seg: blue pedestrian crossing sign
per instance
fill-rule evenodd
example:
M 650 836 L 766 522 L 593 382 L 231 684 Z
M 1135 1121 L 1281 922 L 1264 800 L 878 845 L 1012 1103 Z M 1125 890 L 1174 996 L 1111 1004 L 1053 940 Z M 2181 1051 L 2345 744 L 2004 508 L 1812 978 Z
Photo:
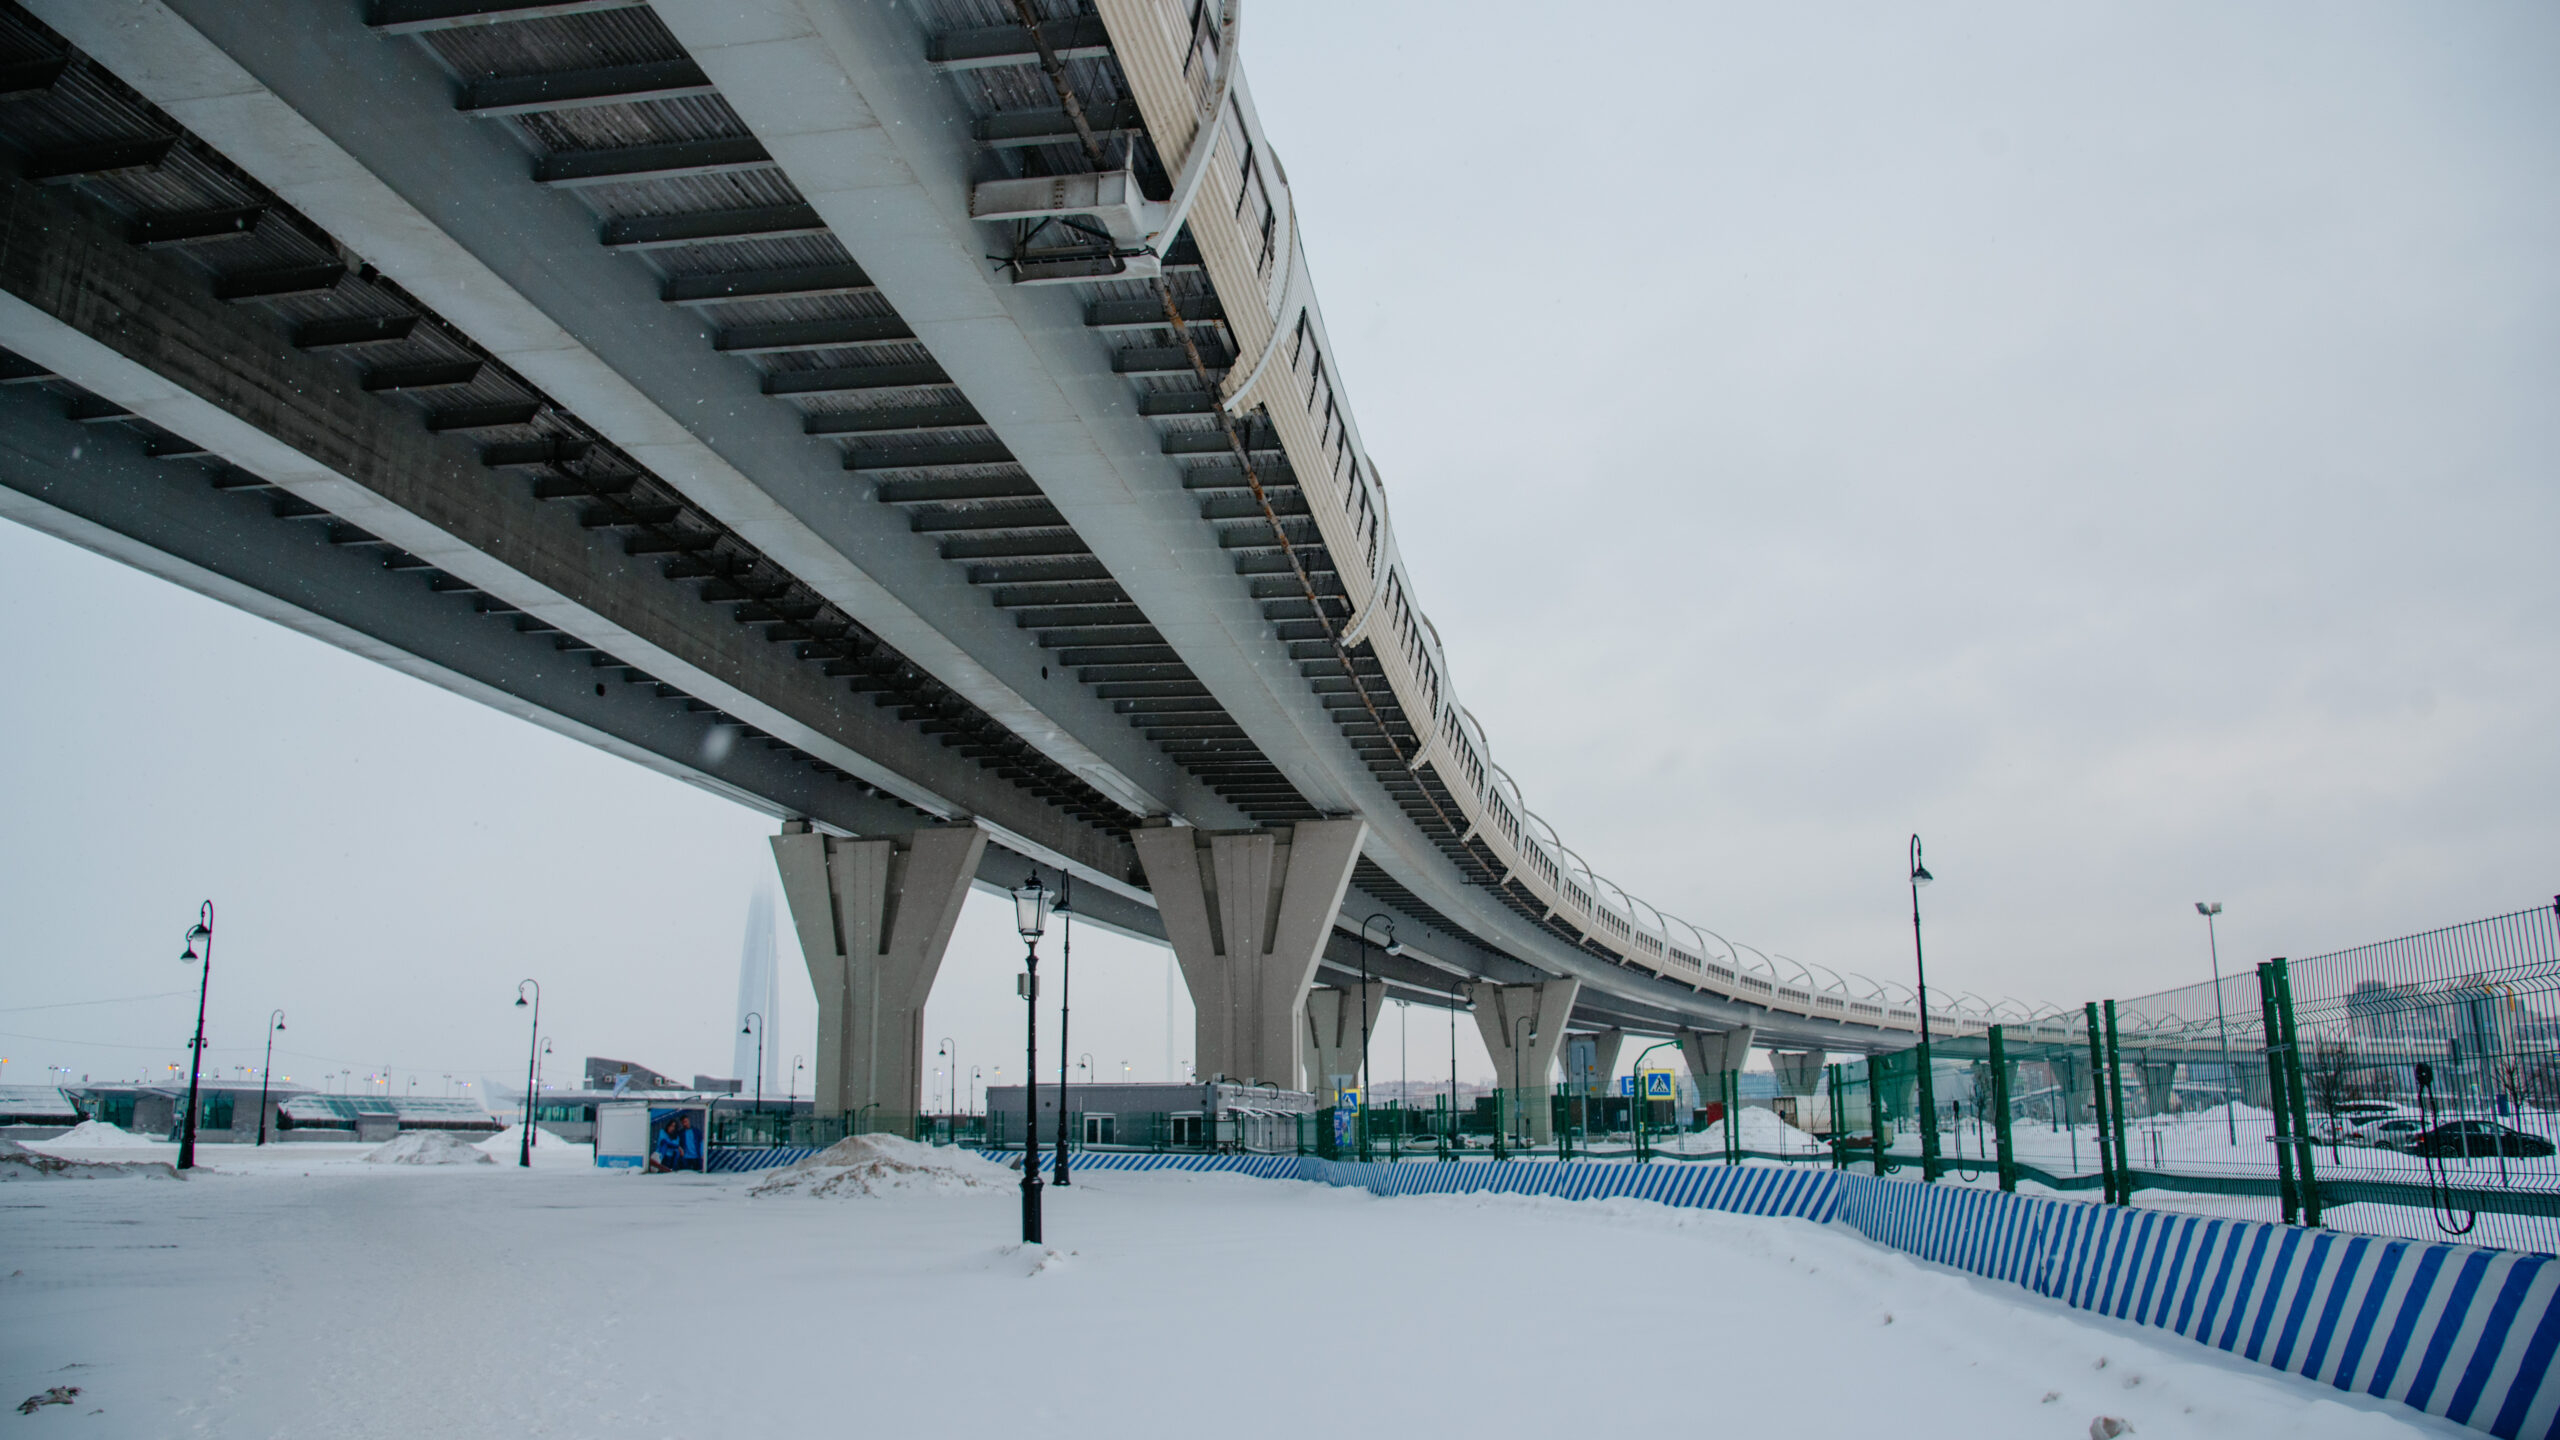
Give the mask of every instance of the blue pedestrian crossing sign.
M 1625 1076 L 1618 1079 L 1618 1095 L 1633 1098 L 1636 1083 L 1640 1078 L 1643 1083 L 1645 1097 L 1649 1100 L 1676 1100 L 1675 1076 L 1672 1071 L 1646 1071 L 1640 1076 Z

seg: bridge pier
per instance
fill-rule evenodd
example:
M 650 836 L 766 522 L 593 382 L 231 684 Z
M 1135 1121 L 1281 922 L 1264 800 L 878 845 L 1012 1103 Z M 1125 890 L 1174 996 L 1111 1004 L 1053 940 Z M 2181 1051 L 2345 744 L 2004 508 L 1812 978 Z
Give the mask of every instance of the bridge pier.
M 1131 836 L 1197 1012 L 1193 1069 L 1198 1075 L 1297 1087 L 1302 1048 L 1310 1043 L 1306 1004 L 1319 956 L 1335 920 L 1368 826 L 1355 818 L 1304 822 L 1260 831 L 1218 832 L 1165 825 L 1143 827 Z M 1357 1044 L 1356 996 L 1351 1043 Z
M 1722 1097 L 1720 1074 L 1727 1071 L 1741 1071 L 1746 1065 L 1756 1031 L 1753 1026 L 1742 1026 L 1720 1032 L 1683 1030 L 1677 1037 L 1702 1105 L 1710 1102 L 1708 1096 Z
M 1827 1052 L 1818 1050 L 1802 1051 L 1773 1051 L 1771 1057 L 1778 1090 L 1784 1095 L 1801 1098 L 1821 1093 L 1824 1083 Z
M 1516 1089 L 1530 1091 L 1529 1097 L 1514 1097 L 1514 1107 L 1526 1104 L 1531 1144 L 1551 1143 L 1553 1136 L 1551 1108 L 1538 1093 L 1547 1089 L 1553 1067 L 1566 1036 L 1566 1022 L 1576 1002 L 1581 984 L 1579 978 L 1566 978 L 1525 985 L 1504 985 L 1473 981 L 1466 988 L 1482 1038 L 1495 1065 L 1496 1085 L 1507 1092 Z
M 893 1126 L 923 1112 L 923 1010 L 988 838 L 977 825 L 929 828 L 905 835 L 847 839 L 815 833 L 806 821 L 792 821 L 771 841 L 783 891 L 810 973 L 819 1009 L 813 1096 L 817 1115 L 835 1115 L 875 1108 Z
M 1336 1104 L 1337 1076 L 1352 1076 L 1365 1090 L 1367 1078 L 1360 1076 L 1363 1013 L 1361 987 L 1317 986 L 1308 993 L 1306 1007 L 1306 1047 L 1304 1053 L 1306 1084 L 1320 1107 Z M 1383 1011 L 1386 989 L 1384 981 L 1367 981 L 1366 1014 L 1373 1035 Z

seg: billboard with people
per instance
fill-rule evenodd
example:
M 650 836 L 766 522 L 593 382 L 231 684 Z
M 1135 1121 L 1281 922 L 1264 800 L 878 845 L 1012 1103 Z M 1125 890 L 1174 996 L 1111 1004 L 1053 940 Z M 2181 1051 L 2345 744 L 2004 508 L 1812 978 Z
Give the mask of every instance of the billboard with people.
M 708 1117 L 707 1106 L 651 1106 L 649 1113 L 649 1146 L 646 1167 L 648 1173 L 704 1170 L 708 1136 Z

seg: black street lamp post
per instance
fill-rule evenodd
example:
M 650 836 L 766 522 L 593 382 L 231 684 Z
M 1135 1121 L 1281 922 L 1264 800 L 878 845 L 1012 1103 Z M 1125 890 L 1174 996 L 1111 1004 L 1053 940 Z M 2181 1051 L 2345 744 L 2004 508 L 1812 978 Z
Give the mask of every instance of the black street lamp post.
M 1069 1048 L 1068 1030 L 1072 967 L 1071 879 L 1062 871 L 1061 886 L 1053 908 L 1062 919 L 1061 997 L 1059 1043 L 1061 1048 L 1060 1067 L 1061 1077 L 1053 1173 L 1053 1183 L 1061 1187 L 1070 1185 L 1069 1140 Z
M 1459 1141 L 1457 1055 L 1455 1018 L 1461 1008 L 1462 982 L 1452 981 L 1452 1002 L 1448 1013 L 1450 1059 L 1448 1132 L 1444 1143 L 1444 1158 L 1455 1159 Z
M 1043 932 L 1052 897 L 1035 873 L 1011 893 L 1017 908 L 1017 929 L 1026 944 L 1026 968 L 1018 983 L 1026 1008 L 1025 1129 L 1022 1163 L 1022 1241 L 1027 1244 L 1042 1243 L 1040 1181 L 1038 1176 L 1036 1015 L 1037 1011 L 1037 942 Z
M 519 1163 L 521 1168 L 529 1168 L 534 1122 L 535 1077 L 539 1054 L 539 1009 L 540 987 L 537 981 L 529 978 L 520 982 L 516 1006 L 527 1007 L 526 989 L 531 989 L 527 1087 L 524 1105 Z
M 187 934 L 182 963 L 201 963 L 199 1012 L 191 1047 L 188 1094 L 177 1169 L 193 1169 L 197 1131 L 200 1077 L 203 1066 L 205 1015 L 208 994 L 214 913 L 213 903 L 208 899 L 201 906 L 199 920 Z
M 760 1012 L 748 1012 L 742 1023 L 741 1035 L 753 1033 L 757 1042 L 757 1057 L 755 1063 L 754 1090 L 754 1110 L 761 1115 L 761 1083 L 764 1054 L 764 1018 Z
M 1912 899 L 1920 1041 L 1917 1053 L 1918 1113 L 1923 1119 L 1921 1130 L 1923 1180 L 1933 1181 L 1939 1176 L 1931 1050 L 1930 1019 L 1926 989 L 1918 890 L 1934 879 L 1923 863 L 1921 838 L 1914 834 L 1909 841 L 1909 879 Z
M 948 1067 L 948 1083 L 946 1092 L 954 1119 L 953 1139 L 957 1144 L 959 1117 L 966 1114 L 966 1106 L 963 1098 L 964 1076 L 957 1062 L 956 1043 L 950 1036 L 941 1040 L 938 1053 L 946 1059 Z
M 1357 1119 L 1358 1127 L 1358 1157 L 1365 1162 L 1370 1156 L 1369 1128 L 1367 1121 L 1371 1086 L 1370 1063 L 1371 1019 L 1368 994 L 1370 982 L 1369 950 L 1371 943 L 1369 929 L 1372 924 L 1380 924 L 1387 934 L 1383 947 L 1388 955 L 1401 954 L 1401 947 L 1395 940 L 1393 917 L 1383 912 L 1369 914 L 1361 923 L 1359 934 L 1361 945 L 1361 1051 L 1358 1079 Z
M 271 1013 L 265 1047 L 265 1058 L 261 1071 L 261 1089 L 259 1105 L 259 1126 L 256 1144 L 262 1147 L 267 1141 L 267 1108 L 272 1066 L 273 1034 L 285 1028 L 284 1012 L 279 1008 Z
M 787 1086 L 786 1101 L 786 1110 L 789 1111 L 796 1103 L 796 1077 L 804 1067 L 805 1056 L 796 1052 L 792 1060 L 791 1073 Z

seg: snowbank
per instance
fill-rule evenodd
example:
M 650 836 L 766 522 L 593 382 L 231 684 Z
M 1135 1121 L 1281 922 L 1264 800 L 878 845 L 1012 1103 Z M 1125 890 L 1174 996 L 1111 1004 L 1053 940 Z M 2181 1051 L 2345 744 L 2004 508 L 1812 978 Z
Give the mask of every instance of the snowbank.
M 1801 1155 L 1827 1153 L 1826 1142 L 1781 1120 L 1772 1109 L 1747 1105 L 1738 1111 L 1740 1149 L 1752 1152 Z M 1695 1154 L 1723 1154 L 1725 1127 L 1719 1120 L 1700 1131 L 1654 1138 L 1653 1145 L 1666 1153 Z
M 178 1178 L 173 1165 L 159 1161 L 101 1162 L 70 1160 L 34 1150 L 0 1137 L 0 1182 L 28 1180 L 150 1178 Z
M 952 1193 L 1018 1184 L 1016 1173 L 957 1147 L 936 1147 L 887 1135 L 853 1136 L 756 1184 L 749 1193 L 756 1196 L 798 1194 L 827 1197 L 865 1197 L 904 1192 Z
M 61 1135 L 39 1142 L 39 1149 L 90 1149 L 150 1147 L 164 1142 L 130 1132 L 111 1123 L 94 1120 L 85 1120 Z
M 363 1157 L 367 1162 L 418 1165 L 493 1164 L 495 1159 L 462 1135 L 446 1131 L 416 1131 L 401 1134 Z

